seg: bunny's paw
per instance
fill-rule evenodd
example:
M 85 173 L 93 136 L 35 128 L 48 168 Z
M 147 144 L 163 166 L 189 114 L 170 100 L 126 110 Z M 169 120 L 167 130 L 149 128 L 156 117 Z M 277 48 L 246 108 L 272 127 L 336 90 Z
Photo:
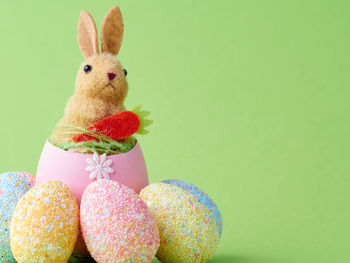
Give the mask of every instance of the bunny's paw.
M 13 214 L 10 230 L 10 242 L 14 258 L 20 263 L 34 262 L 51 263 L 63 263 L 68 261 L 72 253 L 77 238 L 79 218 L 78 220 L 78 206 L 74 197 L 66 185 L 58 181 L 49 181 L 35 186 L 20 199 Z

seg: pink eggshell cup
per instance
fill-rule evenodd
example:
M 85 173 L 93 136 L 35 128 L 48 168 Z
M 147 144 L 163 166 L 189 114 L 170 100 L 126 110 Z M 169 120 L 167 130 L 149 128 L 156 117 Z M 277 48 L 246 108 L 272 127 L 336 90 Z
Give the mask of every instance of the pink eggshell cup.
M 104 168 L 104 175 L 108 175 L 109 178 L 133 189 L 138 195 L 142 188 L 148 186 L 148 176 L 145 161 L 138 141 L 132 150 L 126 153 L 106 156 L 105 158 L 98 156 L 101 160 L 99 165 L 94 158 L 93 154 L 85 154 L 66 151 L 57 147 L 46 141 L 38 165 L 36 177 L 36 184 L 48 181 L 58 180 L 67 185 L 75 197 L 79 205 L 84 191 L 89 184 L 96 180 L 96 178 L 91 179 L 91 173 L 98 169 Z

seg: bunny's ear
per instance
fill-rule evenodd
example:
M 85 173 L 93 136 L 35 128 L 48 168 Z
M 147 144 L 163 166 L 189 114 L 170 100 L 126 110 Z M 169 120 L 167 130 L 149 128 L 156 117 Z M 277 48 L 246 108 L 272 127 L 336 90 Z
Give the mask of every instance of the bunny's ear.
M 80 49 L 84 57 L 87 58 L 95 54 L 98 54 L 99 50 L 98 43 L 98 37 L 97 32 L 96 25 L 92 17 L 87 11 L 83 10 L 80 15 L 78 26 L 78 41 Z
M 110 9 L 105 16 L 101 26 L 101 36 L 100 34 L 101 42 L 102 52 L 108 52 L 114 54 L 112 55 L 117 55 L 121 46 L 123 35 L 124 30 L 124 26 L 121 13 L 119 7 L 117 6 Z

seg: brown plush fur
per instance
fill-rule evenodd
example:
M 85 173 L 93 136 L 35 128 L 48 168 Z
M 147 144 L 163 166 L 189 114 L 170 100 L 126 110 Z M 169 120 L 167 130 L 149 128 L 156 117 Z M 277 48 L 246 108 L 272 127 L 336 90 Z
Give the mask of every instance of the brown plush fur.
M 78 29 L 78 39 L 79 45 L 83 54 L 87 59 L 80 67 L 77 75 L 74 95 L 68 101 L 63 117 L 59 122 L 52 134 L 50 140 L 53 144 L 57 145 L 63 142 L 70 141 L 74 135 L 67 133 L 71 130 L 68 126 L 75 126 L 85 128 L 98 121 L 106 117 L 125 110 L 123 103 L 128 91 L 128 86 L 122 66 L 115 56 L 116 56 L 119 49 L 122 38 L 122 32 L 120 28 L 124 28 L 119 8 L 115 7 L 110 10 L 107 14 L 102 25 L 103 28 L 109 28 L 119 26 L 119 30 L 114 31 L 110 30 L 104 30 L 101 34 L 105 47 L 111 47 L 109 51 L 99 54 L 96 48 L 97 36 L 95 24 L 92 18 L 86 11 L 82 11 L 79 22 Z M 116 75 L 114 79 L 110 81 L 108 77 L 107 73 L 113 73 Z M 85 65 L 90 65 L 92 69 L 89 73 L 84 71 Z
M 118 53 L 122 43 L 122 38 L 124 30 L 124 26 L 122 22 L 122 17 L 120 11 L 118 7 L 116 7 L 109 10 L 104 19 L 101 26 L 101 46 L 102 52 L 110 52 L 116 54 Z M 120 37 L 113 37 L 117 34 Z
M 83 10 L 80 15 L 78 26 L 78 42 L 82 53 L 85 58 L 87 58 L 95 54 L 99 53 L 98 43 L 97 30 L 95 22 L 92 17 L 89 13 Z

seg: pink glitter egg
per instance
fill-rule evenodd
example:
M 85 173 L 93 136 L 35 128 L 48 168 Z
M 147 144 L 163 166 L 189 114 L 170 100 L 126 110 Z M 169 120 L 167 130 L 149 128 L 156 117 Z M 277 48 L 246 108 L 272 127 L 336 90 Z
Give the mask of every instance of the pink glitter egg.
M 88 249 L 91 255 L 97 262 L 102 263 L 112 262 L 121 263 L 131 262 L 150 263 L 155 255 L 159 245 L 159 231 L 155 220 L 146 205 L 136 193 L 131 189 L 115 181 L 102 179 L 90 184 L 83 193 L 80 210 L 80 217 L 82 234 Z

